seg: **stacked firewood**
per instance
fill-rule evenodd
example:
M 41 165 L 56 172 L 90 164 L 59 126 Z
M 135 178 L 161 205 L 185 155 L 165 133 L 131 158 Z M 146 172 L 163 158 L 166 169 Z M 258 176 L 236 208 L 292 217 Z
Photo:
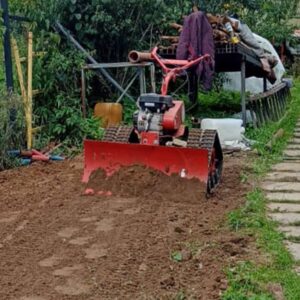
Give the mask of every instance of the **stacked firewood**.
M 230 19 L 226 16 L 218 15 L 207 14 L 207 18 L 213 29 L 213 34 L 215 42 L 221 44 L 226 44 L 231 42 L 232 36 L 226 28 L 225 24 L 230 23 L 233 29 L 235 37 L 236 35 L 237 24 Z M 170 51 L 175 51 L 179 41 L 179 35 L 170 36 L 164 35 L 160 37 L 161 42 L 160 49 L 165 51 L 163 52 Z M 182 30 L 183 26 L 179 24 L 175 23 L 171 23 L 170 26 L 171 28 L 176 29 L 179 34 Z M 166 43 L 167 41 L 167 45 L 165 45 Z

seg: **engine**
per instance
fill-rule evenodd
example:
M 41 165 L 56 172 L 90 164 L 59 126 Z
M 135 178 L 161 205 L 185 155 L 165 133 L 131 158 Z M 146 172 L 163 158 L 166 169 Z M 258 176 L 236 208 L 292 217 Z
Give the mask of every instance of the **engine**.
M 154 94 L 145 94 L 141 95 L 138 101 L 139 110 L 135 112 L 134 117 L 134 125 L 138 132 L 173 132 L 179 129 L 179 127 L 183 124 L 184 120 L 184 106 L 182 101 L 173 101 L 172 97 L 168 95 L 166 96 L 161 95 L 152 93 Z

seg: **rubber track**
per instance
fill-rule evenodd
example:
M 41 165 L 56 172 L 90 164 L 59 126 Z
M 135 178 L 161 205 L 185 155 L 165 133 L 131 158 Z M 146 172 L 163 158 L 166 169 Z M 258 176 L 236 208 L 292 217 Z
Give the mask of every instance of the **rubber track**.
M 129 141 L 130 136 L 133 130 L 134 129 L 130 126 L 111 126 L 106 129 L 103 139 L 103 141 L 111 142 L 124 143 L 128 143 Z
M 189 130 L 189 136 L 187 142 L 187 147 L 190 148 L 204 149 L 208 150 L 209 158 L 208 165 L 215 164 L 215 161 L 211 163 L 211 158 L 215 145 L 216 140 L 217 132 L 216 130 L 204 130 L 193 128 Z M 208 174 L 207 191 L 208 194 L 211 193 L 214 188 L 219 184 L 221 176 L 222 170 L 222 163 L 221 163 L 217 166 L 216 171 L 212 174 Z M 215 159 L 217 160 L 220 158 L 216 157 Z
M 209 167 L 213 162 L 211 162 L 211 158 L 215 145 L 217 133 L 216 130 L 204 130 L 193 128 L 189 130 L 189 136 L 187 142 L 187 147 L 189 148 L 204 149 L 208 150 L 209 155 L 209 159 L 208 163 Z M 103 141 L 111 142 L 124 143 L 129 143 L 130 136 L 133 130 L 132 126 L 111 126 L 106 129 L 103 139 Z M 208 194 L 219 184 L 222 171 L 222 163 L 219 163 L 215 173 L 213 174 L 208 174 L 207 191 Z M 220 158 L 216 157 L 216 161 Z

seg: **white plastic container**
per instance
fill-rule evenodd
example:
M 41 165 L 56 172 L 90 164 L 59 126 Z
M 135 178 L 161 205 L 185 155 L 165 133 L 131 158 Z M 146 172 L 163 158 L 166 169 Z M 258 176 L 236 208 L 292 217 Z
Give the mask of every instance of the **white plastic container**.
M 206 129 L 213 129 L 218 131 L 218 133 L 220 140 L 221 144 L 223 144 L 227 141 L 234 141 L 241 142 L 242 140 L 242 136 L 245 132 L 245 128 L 242 126 L 243 122 L 241 119 L 235 119 L 227 118 L 225 119 L 203 119 L 201 123 L 201 129 L 205 130 Z

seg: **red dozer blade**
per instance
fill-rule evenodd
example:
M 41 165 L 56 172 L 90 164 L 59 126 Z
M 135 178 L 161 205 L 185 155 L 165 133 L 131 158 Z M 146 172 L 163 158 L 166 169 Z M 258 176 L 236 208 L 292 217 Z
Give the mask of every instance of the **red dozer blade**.
M 115 172 L 119 170 L 121 166 L 129 166 L 137 164 L 146 166 L 160 171 L 168 175 L 175 174 L 189 179 L 196 178 L 207 185 L 209 170 L 209 151 L 206 149 L 198 149 L 149 145 L 119 143 L 102 141 L 86 140 L 84 144 L 85 167 L 84 168 L 83 182 L 87 183 L 92 172 L 98 169 L 105 169 L 107 176 L 111 176 Z

